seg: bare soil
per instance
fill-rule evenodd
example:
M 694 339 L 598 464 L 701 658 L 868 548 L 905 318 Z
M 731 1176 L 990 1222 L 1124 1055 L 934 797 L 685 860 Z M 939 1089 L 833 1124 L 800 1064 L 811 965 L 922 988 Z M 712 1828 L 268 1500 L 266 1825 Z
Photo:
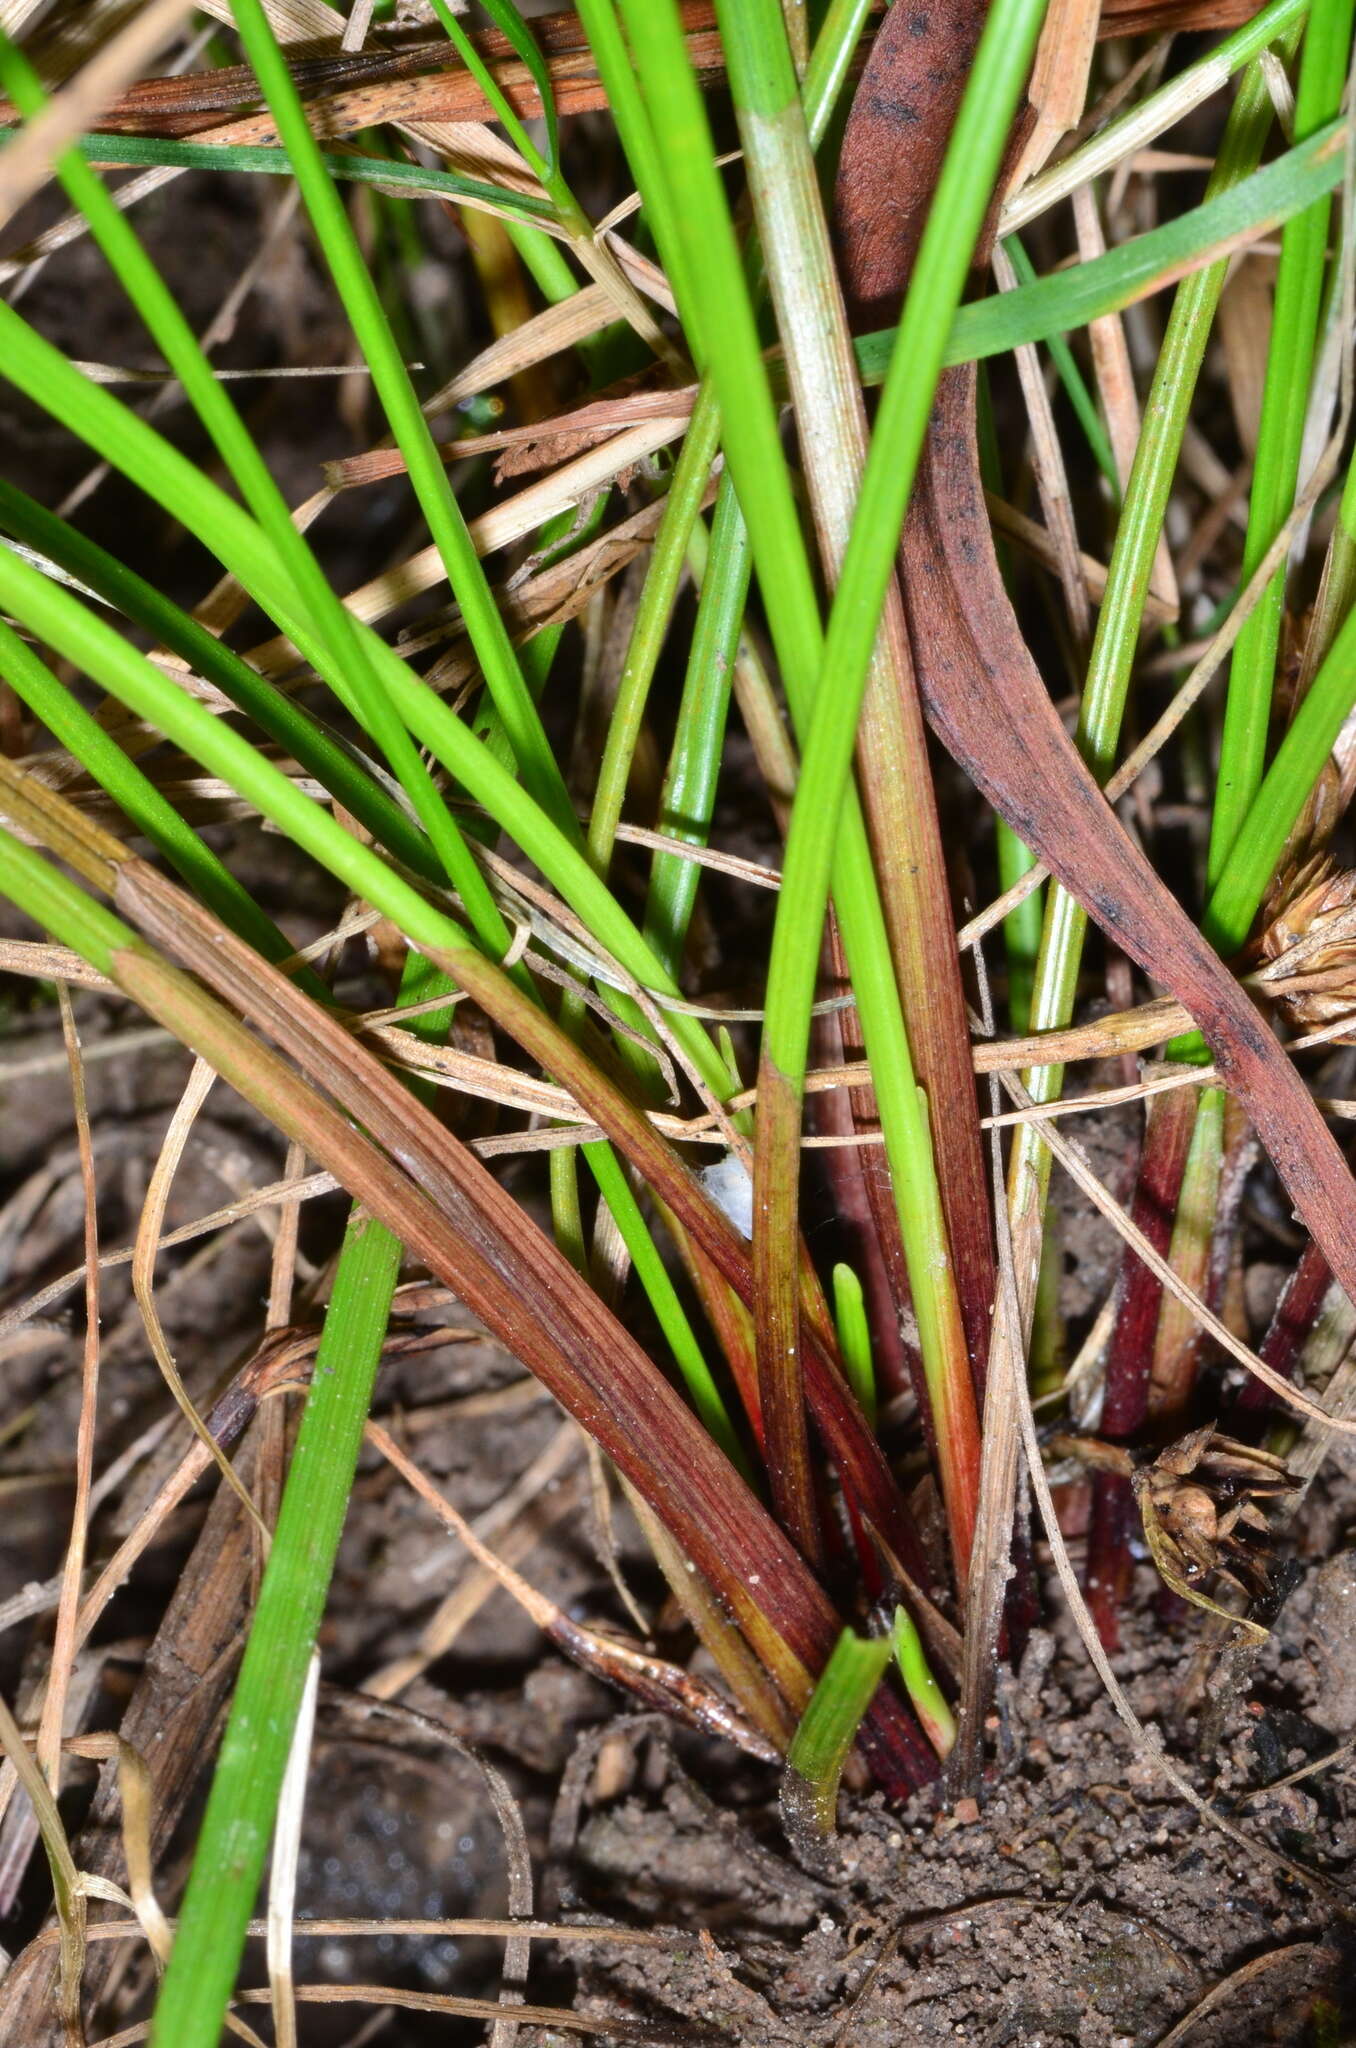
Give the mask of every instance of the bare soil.
M 1349 1755 L 1292 1787 L 1264 1788 L 1342 1746 L 1356 1724 L 1356 1456 L 1338 1452 L 1292 1537 L 1296 1585 L 1240 1689 L 1214 1700 L 1206 1618 L 1167 1606 L 1145 1568 L 1117 1667 L 1136 1709 L 1256 1845 L 1254 1854 L 1199 1821 L 1128 1742 L 1070 1630 L 1039 1631 L 999 1693 L 986 1794 L 977 1812 L 926 1794 L 901 1811 L 845 1792 L 832 1882 L 798 1868 L 778 1823 L 775 1774 L 721 1745 L 625 1710 L 603 1686 L 553 1656 L 502 1593 L 491 1590 L 439 1653 L 425 1634 L 439 1606 L 474 1579 L 458 1547 L 375 1461 L 363 1467 L 324 1638 L 326 1680 L 301 1860 L 301 1917 L 439 1918 L 505 1911 L 511 1859 L 480 1767 L 428 1733 L 440 1728 L 504 1771 L 526 1833 L 540 1913 L 652 1931 L 653 1947 L 542 1946 L 531 1993 L 623 2024 L 624 2037 L 778 2044 L 1153 2044 L 1205 1999 L 1191 2043 L 1316 2041 L 1316 2000 L 1341 2005 L 1352 1981 L 1346 1892 L 1356 1855 L 1356 1763 Z M 384 1372 L 377 1406 L 464 1513 L 481 1516 L 556 1446 L 557 1469 L 510 1525 L 526 1544 L 520 1568 L 571 1612 L 628 1627 L 599 1555 L 580 1439 L 507 1356 L 447 1305 L 425 1315 L 450 1341 Z M 0 1601 L 52 1570 L 61 1556 L 80 1341 L 80 1299 L 74 1290 L 6 1353 L 8 1413 L 31 1407 L 31 1423 L 1 1455 Z M 10 1016 L 5 1059 L 54 1058 L 8 1097 L 6 1296 L 24 1296 L 78 1259 L 82 1212 L 58 1030 L 50 1010 Z M 257 1333 L 270 1249 L 264 1229 L 251 1222 L 163 1255 L 162 1310 L 181 1370 L 202 1400 Z M 187 1061 L 167 1044 L 89 1066 L 91 1109 L 104 1178 L 103 1242 L 126 1242 Z M 166 1602 L 204 1527 L 205 1489 L 166 1524 L 90 1652 L 89 1725 L 115 1721 L 164 1664 Z M 378 1980 L 416 1990 L 494 1995 L 501 1948 L 464 1935 L 302 1941 L 300 1981 Z M 276 1141 L 227 1090 L 213 1095 L 176 1181 L 169 1223 L 184 1222 L 281 1169 Z M 103 1285 L 105 1459 L 132 1440 L 164 1401 L 120 1267 Z M 128 1481 L 109 1533 L 128 1525 L 183 1447 L 178 1436 L 153 1450 Z M 0 1636 L 7 1690 L 41 1667 L 48 1624 L 41 1616 Z M 403 1720 L 356 1726 L 347 1700 L 401 1666 Z M 653 1613 L 662 1592 L 621 1510 L 615 1522 L 628 1583 Z M 34 1930 L 46 1881 L 32 1868 L 3 1929 L 12 1952 Z M 396 2012 L 376 2038 L 410 2044 L 446 2038 L 446 2020 Z M 302 1242 L 320 1263 L 337 1234 L 338 1203 L 307 1204 Z M 135 1021 L 100 997 L 80 999 L 87 1048 Z M 320 2044 L 353 2039 L 353 2008 L 306 2012 L 303 2039 Z M 172 1898 L 201 1789 L 187 1795 L 159 1879 Z M 109 2022 L 136 2011 L 147 1986 L 135 1965 L 109 1977 Z M 1269 1850 L 1315 1873 L 1309 1889 L 1273 1867 Z M 88 1766 L 70 1794 L 73 1820 L 92 1794 Z M 565 2037 L 525 2027 L 523 2041 Z

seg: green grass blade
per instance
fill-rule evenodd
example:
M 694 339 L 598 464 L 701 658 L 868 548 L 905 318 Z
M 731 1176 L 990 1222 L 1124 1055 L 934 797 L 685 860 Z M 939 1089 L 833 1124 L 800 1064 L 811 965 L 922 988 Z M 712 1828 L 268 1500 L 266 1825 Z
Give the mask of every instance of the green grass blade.
M 861 1282 L 852 1267 L 840 1262 L 834 1265 L 833 1279 L 835 1320 L 844 1370 L 859 1404 L 871 1427 L 875 1429 L 877 1418 L 877 1398 L 869 1328 Z
M 295 949 L 213 852 L 141 770 L 9 625 L 0 619 L 0 675 L 61 744 L 110 795 L 138 831 L 145 835 L 197 894 L 229 926 L 275 964 L 291 958 Z M 324 988 L 308 968 L 300 976 L 314 994 L 324 996 Z
M 955 1717 L 928 1664 L 918 1629 L 904 1607 L 898 1605 L 895 1609 L 890 1641 L 905 1686 L 920 1722 L 940 1757 L 945 1758 L 954 1746 L 957 1729 Z
M 672 746 L 660 802 L 659 830 L 696 847 L 707 844 L 723 747 L 733 670 L 748 594 L 752 564 L 746 526 L 731 482 L 721 479 L 709 541 L 702 551 L 706 564 Z M 658 854 L 653 864 L 643 926 L 647 939 L 670 972 L 677 975 L 700 881 L 700 865 L 678 855 Z
M 244 46 L 297 177 L 311 220 L 410 476 L 411 483 L 445 567 L 493 701 L 503 721 L 526 789 L 567 837 L 578 837 L 578 827 L 562 778 L 494 597 L 347 215 L 327 173 L 289 69 L 260 0 L 233 0 L 234 13 Z
M 661 801 L 661 829 L 696 845 L 705 845 L 714 803 L 734 666 L 751 577 L 752 557 L 743 514 L 728 476 L 720 484 L 709 542 L 694 532 L 693 573 L 702 591 Z M 818 147 L 849 74 L 850 63 L 870 15 L 872 0 L 832 0 L 815 43 L 802 85 L 802 103 L 811 145 Z M 677 973 L 700 880 L 700 866 L 679 856 L 659 854 L 654 861 L 644 923 L 645 934 L 672 972 Z M 752 248 L 745 251 L 745 268 L 751 279 L 762 270 Z
M 1344 123 L 1333 121 L 1262 169 L 1223 184 L 1214 176 L 1211 195 L 1199 206 L 1089 262 L 1038 279 L 1011 292 L 958 309 L 943 354 L 947 365 L 980 359 L 1075 330 L 1172 283 L 1184 273 L 1219 263 L 1231 247 L 1250 241 L 1283 224 L 1333 191 L 1343 177 Z M 856 350 L 864 381 L 874 384 L 882 379 L 893 343 L 892 329 L 860 338 Z
M 0 363 L 6 376 L 196 532 L 208 536 L 218 556 L 315 666 L 323 667 L 325 654 L 268 539 L 242 509 L 111 393 L 82 375 L 11 308 L 0 301 Z M 411 732 L 527 854 L 608 952 L 656 996 L 678 995 L 677 986 L 589 864 L 580 845 L 564 835 L 461 719 L 368 627 L 357 629 L 384 686 Z M 709 1085 L 721 1092 L 730 1085 L 720 1055 L 694 1019 L 673 1013 L 672 1033 Z
M 165 1976 L 161 1984 L 151 2031 L 152 2048 L 208 2048 L 217 2041 L 245 1944 L 246 1927 L 257 1896 L 305 1678 L 317 1636 L 347 1510 L 401 1255 L 399 1241 L 357 1209 L 349 1224 L 261 1587 Z
M 402 1259 L 402 1245 L 392 1233 L 355 1203 L 340 1252 L 303 1413 L 285 1482 L 271 1551 L 263 1576 L 153 2023 L 152 2040 L 182 2047 L 214 2041 L 233 1986 L 263 1870 L 306 1678 L 326 1603 Z M 397 1003 L 416 1006 L 451 987 L 444 976 L 417 954 L 408 955 Z M 409 1019 L 409 1029 L 431 1043 L 446 1033 L 446 1018 L 427 1012 Z
M 1120 479 L 1110 439 L 1094 398 L 1063 334 L 1047 336 L 1047 345 L 1061 383 L 1093 456 L 1109 488 L 1113 504 L 1119 505 L 1121 494 Z M 1003 243 L 1021 285 L 1030 286 L 1038 281 L 1037 271 L 1019 237 L 1014 234 Z
M 619 680 L 597 781 L 587 834 L 589 854 L 600 875 L 607 873 L 651 687 L 685 567 L 691 530 L 700 510 L 718 444 L 720 412 L 708 390 L 700 393 L 670 484 Z
M 1311 794 L 1345 720 L 1356 703 L 1356 612 L 1351 612 L 1341 627 L 1274 759 L 1235 838 L 1231 854 L 1209 900 L 1201 930 L 1225 957 L 1237 952 L 1246 939 L 1293 826 Z
M 632 161 L 632 171 L 655 182 L 641 187 L 684 317 L 685 327 L 701 370 L 711 369 L 721 410 L 722 436 L 753 540 L 759 579 L 767 594 L 769 623 L 787 677 L 816 672 L 821 633 L 814 583 L 778 432 L 776 414 L 743 267 L 715 164 L 709 128 L 672 0 L 642 6 L 641 0 L 620 0 L 651 121 L 665 136 L 662 161 Z M 592 18 L 609 0 L 590 0 L 584 15 L 611 100 L 615 88 L 606 46 L 593 38 Z
M 101 547 L 6 481 L 0 479 L 0 527 L 70 573 L 134 623 L 140 625 L 214 685 L 354 815 L 390 853 L 423 878 L 436 882 L 444 873 L 425 835 L 383 786 L 358 763 L 353 749 L 334 738 L 310 715 L 180 607 Z
M 847 1755 L 891 1657 L 890 1638 L 864 1638 L 847 1629 L 843 1630 L 800 1721 L 788 1756 L 782 1791 L 783 1814 L 794 1840 L 830 1836 L 835 1826 L 838 1789 Z
M 1286 222 L 1278 268 L 1241 577 L 1245 584 L 1256 571 L 1294 503 L 1317 335 L 1331 205 L 1324 196 Z M 1262 781 L 1286 583 L 1286 565 L 1282 562 L 1239 633 L 1232 655 L 1207 863 L 1207 886 L 1215 886 Z M 1313 0 L 1303 48 L 1295 108 L 1295 133 L 1302 141 L 1337 115 L 1346 76 L 1353 20 L 1353 0 Z
M 67 194 L 84 215 L 101 250 L 138 313 L 170 363 L 240 489 L 272 542 L 325 647 L 322 672 L 346 675 L 362 722 L 386 754 L 449 876 L 498 948 L 506 950 L 509 939 L 459 831 L 399 718 L 376 679 L 366 648 L 300 532 L 234 404 L 215 375 L 188 323 L 122 212 L 87 165 L 67 152 L 56 167 Z M 0 80 L 30 117 L 46 104 L 42 89 L 25 58 L 0 34 Z M 197 529 L 211 545 L 211 507 L 203 490 L 196 491 L 207 522 Z
M 861 706 L 884 599 L 942 365 L 946 329 L 960 297 L 1044 12 L 1044 0 L 997 0 L 979 47 L 932 204 L 885 382 L 823 646 L 786 850 L 766 993 L 759 1106 L 758 1166 L 781 1185 L 790 1169 L 770 1160 L 770 1135 L 775 1129 L 783 1146 L 796 1146 L 823 925 Z M 960 1447 L 975 1432 L 965 1410 L 970 1384 L 958 1314 L 924 1104 L 917 1093 L 909 1119 L 911 1199 L 901 1216 L 958 1572 L 964 1578 L 973 1527 L 972 1459 Z M 802 135 L 794 76 L 775 0 L 759 0 L 757 5 L 721 13 L 731 79 L 745 143 L 765 213 L 764 237 L 771 262 L 781 249 L 775 204 L 778 158 L 794 158 Z
M 615 0 L 576 0 L 577 11 L 606 87 L 610 111 L 639 192 L 648 224 L 659 247 L 666 252 L 666 270 L 680 302 L 688 297 L 688 286 L 676 266 L 683 261 L 683 248 L 667 180 L 663 172 L 654 126 L 637 84 L 615 11 Z
M 10 550 L 0 548 L 0 604 L 122 702 L 228 784 L 291 839 L 340 878 L 351 891 L 383 909 L 410 936 L 434 944 L 466 945 L 466 932 L 342 827 L 326 810 L 201 701 L 185 692 L 119 635 L 110 622 L 88 608 L 66 588 L 45 577 Z
M 407 199 L 434 197 L 477 207 L 532 226 L 554 223 L 555 211 L 550 201 L 416 163 L 355 153 L 322 152 L 323 166 L 333 179 L 371 185 L 389 196 Z M 161 166 L 228 173 L 288 176 L 293 175 L 287 153 L 276 145 L 216 144 L 159 137 L 92 133 L 79 138 L 73 148 L 91 166 L 138 168 Z M 0 126 L 0 148 L 21 131 Z
M 559 144 L 557 111 L 550 73 L 531 34 L 510 0 L 481 0 L 484 10 L 506 37 L 527 68 L 538 90 L 547 134 L 547 152 L 542 156 L 471 40 L 445 0 L 431 0 L 435 15 L 527 164 L 549 189 L 556 176 Z
M 1043 891 L 1037 888 L 1010 911 L 1002 923 L 1008 970 L 1008 1008 L 1011 1030 L 1022 1036 L 1029 1030 L 1035 967 L 1039 951 L 1043 917 Z M 996 821 L 997 852 L 1000 887 L 1005 891 L 1014 886 L 1036 863 L 1034 854 L 1001 818 Z

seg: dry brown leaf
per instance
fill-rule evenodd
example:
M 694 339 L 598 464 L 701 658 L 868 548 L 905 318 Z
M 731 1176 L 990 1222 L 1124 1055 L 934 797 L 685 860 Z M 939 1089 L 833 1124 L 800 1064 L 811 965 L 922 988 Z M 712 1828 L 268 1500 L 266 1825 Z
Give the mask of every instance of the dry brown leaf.
M 77 1649 L 77 1621 L 88 1534 L 100 1358 L 99 1273 L 97 1213 L 97 1184 L 82 1057 L 68 985 L 58 983 L 63 1036 L 69 1065 L 84 1199 L 84 1222 L 86 1331 L 83 1346 L 81 1397 L 78 1417 L 75 1462 L 75 1492 L 47 1688 L 37 1738 L 37 1759 L 55 1798 L 60 1794 L 60 1761 L 67 1692 Z
M 1062 137 L 1081 121 L 1086 100 L 1093 53 L 1098 37 L 1102 0 L 1051 0 L 1041 33 L 1027 96 L 1036 118 L 1007 182 L 1009 191 L 1016 191 L 1042 168 Z

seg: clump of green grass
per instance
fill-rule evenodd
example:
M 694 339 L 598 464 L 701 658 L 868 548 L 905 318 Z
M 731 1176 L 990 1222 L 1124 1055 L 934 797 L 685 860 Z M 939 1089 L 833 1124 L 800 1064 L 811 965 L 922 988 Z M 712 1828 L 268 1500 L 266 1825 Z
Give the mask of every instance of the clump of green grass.
M 1006 1155 L 1009 1215 L 993 1216 L 982 1170 L 965 997 L 925 739 L 898 709 L 913 681 L 894 561 L 943 369 L 1048 342 L 1110 547 L 1096 630 L 1078 689 L 1077 745 L 1101 782 L 1112 777 L 1145 643 L 1145 606 L 1229 254 L 1284 223 L 1264 404 L 1222 727 L 1220 785 L 1203 872 L 1203 930 L 1224 954 L 1240 949 L 1356 694 L 1350 484 L 1339 509 L 1307 694 L 1282 739 L 1271 736 L 1272 681 L 1286 589 L 1282 528 L 1307 510 L 1299 455 L 1328 301 L 1344 314 L 1351 277 L 1330 232 L 1352 148 L 1338 117 L 1352 0 L 1284 0 L 1104 124 L 1006 205 L 1016 290 L 974 293 L 973 266 L 1045 15 L 1043 0 L 995 0 L 968 81 L 897 326 L 854 339 L 823 191 L 852 70 L 873 16 L 867 0 L 785 13 L 775 0 L 718 0 L 727 96 L 714 127 L 675 0 L 579 0 L 577 15 L 616 134 L 616 177 L 640 207 L 631 242 L 597 232 L 575 190 L 550 65 L 509 0 L 484 7 L 527 70 L 544 122 L 529 126 L 465 22 L 437 0 L 434 12 L 519 161 L 512 176 L 410 159 L 401 131 L 323 148 L 269 0 L 232 0 L 228 54 L 249 64 L 275 143 L 87 133 L 51 169 L 210 441 L 222 483 L 2 303 L 0 357 L 7 380 L 195 537 L 289 646 L 306 687 L 296 688 L 14 484 L 0 483 L 0 674 L 178 888 L 20 768 L 0 774 L 0 885 L 17 906 L 191 1043 L 355 1197 L 155 2019 L 157 2044 L 209 2048 L 228 2009 L 337 1554 L 399 1274 L 409 1258 L 435 1269 L 546 1382 L 614 1461 L 749 1723 L 785 1747 L 794 1827 L 831 1831 L 841 1772 L 858 1732 L 890 1792 L 924 1785 L 956 1741 L 957 1668 L 938 1663 L 939 1609 L 991 1627 L 1012 1531 L 992 1509 L 997 1426 L 981 1405 L 999 1250 L 1034 1295 L 1051 1158 L 1037 1115 L 1020 1123 Z M 345 202 L 372 185 L 390 208 L 442 204 L 496 215 L 549 316 L 592 291 L 603 307 L 568 359 L 577 402 L 667 392 L 686 425 L 651 535 L 595 761 L 572 781 L 558 746 L 563 619 L 522 623 L 520 579 L 496 583 L 457 485 Z M 430 546 L 474 684 L 457 704 L 337 591 L 249 428 L 101 174 L 114 165 L 292 177 Z M 231 868 L 158 786 L 158 758 L 121 743 L 126 713 L 200 767 L 404 941 L 398 1000 L 413 1044 L 445 1039 L 452 997 L 474 999 L 507 1055 L 487 1083 L 550 1085 L 549 1240 L 429 1112 L 430 1090 L 387 1073 Z M 707 902 L 704 862 L 731 753 L 734 705 L 789 822 L 767 963 L 758 962 L 757 1090 L 745 1092 L 738 1044 L 689 971 Z M 856 1266 L 822 1264 L 801 1219 L 813 1025 L 831 912 L 865 1060 L 890 1197 Z M 1208 185 L 1196 204 L 1075 269 L 1050 259 L 1033 212 L 1100 174 L 1241 71 Z M 1007 914 L 1008 1017 L 1023 1035 L 1068 1027 L 1083 989 L 1087 910 L 1056 885 Z M 1177 281 L 1124 489 L 1080 357 L 1080 330 Z M 906 1315 L 948 1558 L 938 1575 L 901 1481 L 880 1361 L 899 1352 L 864 1275 L 887 1273 L 896 1324 Z M 1190 1150 L 1181 1106 L 1170 1121 L 1187 1183 L 1169 1259 L 1188 1296 L 1206 1292 L 1226 1146 L 1223 1090 L 1203 1086 Z M 1174 1378 L 1176 1408 L 1189 1412 L 1198 1352 L 1127 1284 L 1111 1324 L 1109 1388 L 1138 1435 L 1154 1350 L 1191 1360 Z M 593 506 L 553 503 L 527 526 L 539 575 L 561 558 L 591 571 L 598 529 L 622 525 L 626 483 L 601 471 Z M 1090 1569 L 1101 1586 L 1124 1580 L 1125 1497 L 1102 1489 Z M 1275 115 L 1261 54 L 1300 55 L 1295 131 L 1264 166 Z M 26 53 L 0 38 L 0 80 L 23 126 L 49 103 Z M 69 2014 L 84 1908 L 53 1833 Z M 638 891 L 618 855 L 634 808 L 659 831 Z M 1037 887 L 1023 836 L 1000 823 L 994 880 Z M 717 1156 L 753 1202 L 728 1214 L 693 1168 Z M 1063 1063 L 1028 1068 L 1024 1112 L 1058 1101 Z M 988 481 L 1011 490 L 1017 466 L 994 435 Z M 645 1298 L 651 1349 L 636 1341 L 628 1284 Z M 679 596 L 689 574 L 700 592 L 687 645 Z M 889 1629 L 856 1632 L 884 1592 Z M 1044 1328 L 1032 1356 L 1058 1357 L 1062 1333 Z M 742 162 L 722 165 L 727 115 Z M 69 676 L 106 694 L 92 711 Z

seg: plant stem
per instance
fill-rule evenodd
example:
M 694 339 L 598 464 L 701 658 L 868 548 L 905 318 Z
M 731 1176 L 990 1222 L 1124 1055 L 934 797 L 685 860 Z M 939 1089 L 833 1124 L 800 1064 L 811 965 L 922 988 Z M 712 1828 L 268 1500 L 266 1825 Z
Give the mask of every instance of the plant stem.
M 1080 708 L 1077 742 L 1098 780 L 1105 781 L 1112 771 L 1155 556 L 1192 398 L 1228 265 L 1223 260 L 1187 278 L 1178 288 L 1144 410 L 1143 424 L 1121 510 Z M 1047 893 L 1044 929 L 1033 989 L 1030 1029 L 1061 1029 L 1071 1018 L 1087 923 L 1086 913 L 1065 890 L 1053 885 Z M 1207 199 L 1227 192 L 1256 168 L 1274 114 L 1264 73 L 1256 64 L 1246 73 L 1224 131 L 1207 190 Z M 1009 1201 L 1014 1223 L 1036 1242 L 1052 1162 L 1033 1130 L 1024 1127 L 1014 1144 L 1009 1171 Z M 1062 1067 L 1037 1068 L 1023 1078 L 1037 1104 L 1056 1100 L 1063 1088 Z
M 587 835 L 590 858 L 601 877 L 607 874 L 649 693 L 685 565 L 692 526 L 699 514 L 719 439 L 719 413 L 708 385 L 699 394 L 673 475 L 622 668 L 595 791 Z
M 844 1764 L 858 1729 L 890 1659 L 892 1646 L 890 1638 L 865 1638 L 846 1628 L 841 1634 L 800 1721 L 788 1757 L 782 1791 L 783 1814 L 794 1839 L 831 1834 L 835 1825 L 838 1790 Z
M 1043 890 L 1036 889 L 1009 912 L 1002 925 L 1008 966 L 1008 1006 L 1011 1029 L 1020 1036 L 1029 1032 L 1035 967 L 1039 951 L 1043 919 Z M 997 850 L 1000 887 L 1007 892 L 1036 864 L 1035 856 L 1001 818 L 997 822 Z
M 732 483 L 726 476 L 719 485 L 709 544 L 702 549 L 707 567 L 700 579 L 698 610 L 659 811 L 659 830 L 691 845 L 704 846 L 707 842 L 724 739 L 727 714 L 751 572 L 751 557 L 746 527 Z M 646 938 L 672 974 L 677 975 L 700 880 L 699 864 L 676 855 L 658 854 L 653 864 L 643 926 Z M 694 553 L 689 535 L 689 563 Z
M 1214 1086 L 1200 1089 L 1167 1255 L 1174 1273 L 1196 1296 L 1205 1297 L 1219 1201 L 1224 1134 L 1225 1091 Z M 1183 1418 L 1191 1393 L 1203 1334 L 1193 1313 L 1178 1297 L 1165 1294 L 1160 1309 L 1150 1368 L 1149 1413 L 1172 1429 Z
M 1148 1416 L 1150 1367 L 1163 1290 L 1161 1279 L 1126 1247 L 1116 1283 L 1116 1314 L 1107 1354 L 1101 1433 L 1110 1443 L 1131 1443 L 1141 1435 Z M 1139 1170 L 1131 1208 L 1132 1219 L 1157 1252 L 1167 1255 L 1195 1119 L 1198 1090 L 1182 1089 L 1156 1095 L 1149 1099 Z M 1129 1586 L 1132 1564 L 1130 1540 L 1135 1521 L 1135 1508 L 1129 1479 L 1116 1472 L 1097 1470 L 1092 1475 L 1092 1502 L 1085 1581 L 1088 1603 L 1104 1646 L 1112 1652 L 1119 1646 L 1119 1613 Z
M 799 1146 L 801 1102 L 821 933 L 860 708 L 903 517 L 925 433 L 951 311 L 958 304 L 1009 124 L 1044 12 L 1041 0 L 1009 0 L 996 9 L 975 62 L 899 328 L 849 531 L 847 527 L 861 441 L 834 444 L 825 409 L 837 395 L 836 416 L 851 419 L 851 360 L 796 82 L 775 0 L 734 8 L 718 8 L 810 477 L 818 489 L 831 570 L 841 572 L 816 679 L 787 849 L 768 983 L 760 1081 L 756 1184 L 769 1302 L 780 1293 L 774 1265 L 786 1259 L 795 1228 L 793 1157 Z M 901 1204 L 901 1220 L 959 1576 L 964 1579 L 973 1527 L 975 1414 L 945 1231 L 926 1125 L 926 1099 L 918 1091 L 908 1124 L 913 1201 Z M 764 1414 L 769 1416 L 771 1375 L 794 1349 L 794 1334 L 772 1316 L 766 1324 Z

